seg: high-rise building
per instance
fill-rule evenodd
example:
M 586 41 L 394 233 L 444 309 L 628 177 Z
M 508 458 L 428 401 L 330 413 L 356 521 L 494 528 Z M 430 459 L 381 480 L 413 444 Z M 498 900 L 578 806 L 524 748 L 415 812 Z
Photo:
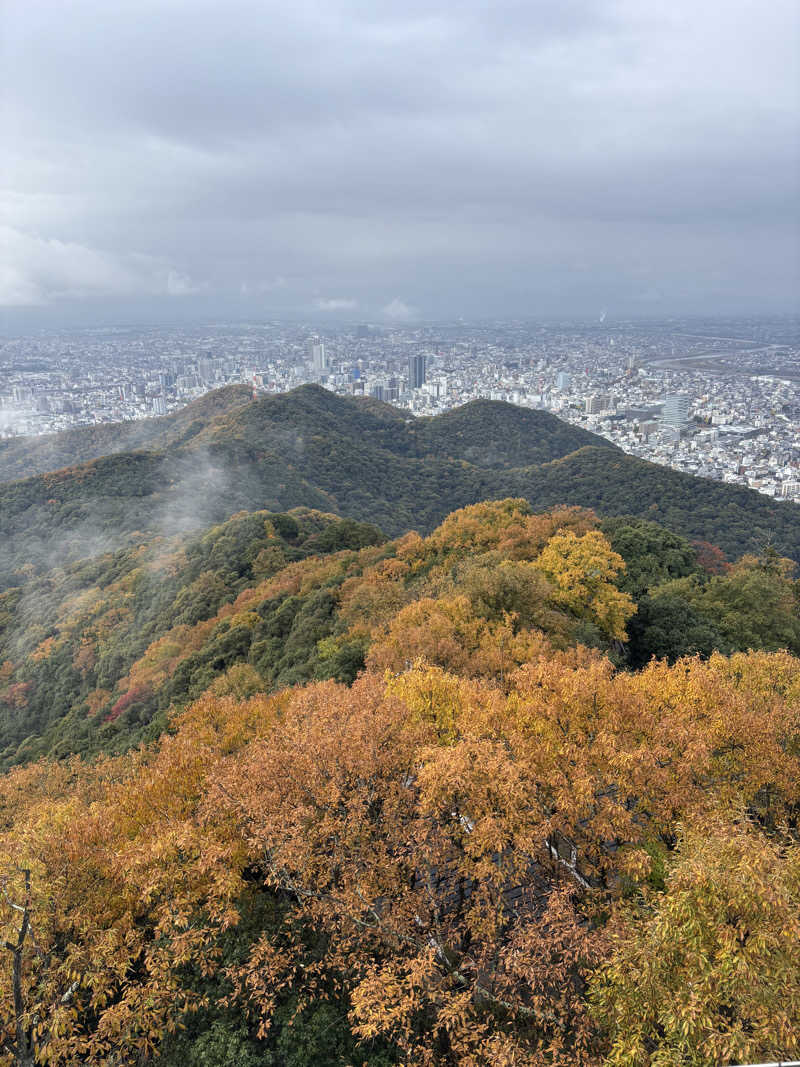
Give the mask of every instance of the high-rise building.
M 327 368 L 328 364 L 324 345 L 318 337 L 312 337 L 306 343 L 306 355 L 314 370 L 318 372 Z
M 208 358 L 200 358 L 197 362 L 198 372 L 204 383 L 209 383 L 213 381 L 215 377 L 216 370 L 214 362 Z
M 607 395 L 594 393 L 585 399 L 585 410 L 586 414 L 597 414 L 606 411 L 611 410 L 613 405 L 611 397 Z
M 569 373 L 563 371 L 558 373 L 556 380 L 556 388 L 562 391 L 567 389 L 570 384 L 570 377 Z
M 426 382 L 426 356 L 423 354 L 409 356 L 409 389 L 414 390 L 419 388 Z
M 679 429 L 685 428 L 688 422 L 689 403 L 689 397 L 685 394 L 671 394 L 666 397 L 663 407 L 661 419 L 663 424 L 675 427 Z
M 318 342 L 312 346 L 312 363 L 314 371 L 322 371 L 328 367 L 324 343 Z

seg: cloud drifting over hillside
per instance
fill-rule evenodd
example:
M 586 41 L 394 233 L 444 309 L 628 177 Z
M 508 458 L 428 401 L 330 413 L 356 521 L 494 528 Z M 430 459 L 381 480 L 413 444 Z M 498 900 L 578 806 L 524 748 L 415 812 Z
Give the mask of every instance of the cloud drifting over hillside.
M 760 7 L 746 1 L 574 0 L 555 5 L 469 0 L 370 0 L 230 0 L 121 0 L 111 8 L 95 0 L 47 2 L 7 7 L 3 15 L 5 190 L 0 197 L 6 263 L 0 275 L 1 306 L 121 308 L 145 318 L 179 306 L 188 312 L 353 314 L 402 319 L 437 315 L 591 313 L 601 307 L 624 313 L 792 308 L 798 286 L 798 35 L 800 10 L 793 0 L 774 0 Z

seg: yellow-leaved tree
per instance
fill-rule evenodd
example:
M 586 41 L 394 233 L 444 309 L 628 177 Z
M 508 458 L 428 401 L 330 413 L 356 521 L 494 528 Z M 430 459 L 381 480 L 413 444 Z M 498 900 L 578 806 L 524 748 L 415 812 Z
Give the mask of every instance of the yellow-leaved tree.
M 595 624 L 604 635 L 612 639 L 625 640 L 625 623 L 635 610 L 631 597 L 616 587 L 615 580 L 626 568 L 621 556 L 613 550 L 604 535 L 598 530 L 591 530 L 579 536 L 570 530 L 556 534 L 549 540 L 535 561 L 535 565 L 555 586 L 553 597 L 555 603 L 570 611 L 578 618 Z
M 649 892 L 637 903 L 619 910 L 609 928 L 610 958 L 594 979 L 592 995 L 596 1014 L 610 1032 L 609 1067 L 670 1067 L 677 1064 L 728 1064 L 794 1058 L 800 1055 L 800 846 L 789 836 L 766 837 L 744 817 L 734 823 L 716 815 L 683 829 L 677 854 L 667 872 L 664 892 Z

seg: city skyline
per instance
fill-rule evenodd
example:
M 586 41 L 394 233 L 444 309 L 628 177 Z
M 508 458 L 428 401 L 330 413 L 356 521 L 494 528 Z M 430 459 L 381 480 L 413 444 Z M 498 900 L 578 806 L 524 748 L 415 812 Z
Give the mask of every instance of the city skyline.
M 160 328 L 125 327 L 35 334 L 0 343 L 0 438 L 165 415 L 221 385 L 246 385 L 257 397 L 314 382 L 343 396 L 370 397 L 399 406 L 414 416 L 438 414 L 481 397 L 549 411 L 565 421 L 596 432 L 630 453 L 691 474 L 748 486 L 775 498 L 800 500 L 800 322 L 784 319 L 691 320 L 638 323 L 549 324 L 498 323 L 335 327 L 310 323 Z

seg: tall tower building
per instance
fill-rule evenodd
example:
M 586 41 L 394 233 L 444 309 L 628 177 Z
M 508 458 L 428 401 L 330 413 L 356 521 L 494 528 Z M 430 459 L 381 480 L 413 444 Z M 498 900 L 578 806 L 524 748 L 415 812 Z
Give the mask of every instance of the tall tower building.
M 671 394 L 666 397 L 663 407 L 661 419 L 663 424 L 680 429 L 685 428 L 688 422 L 689 403 L 689 397 L 685 394 Z
M 426 357 L 423 353 L 418 355 L 413 355 L 409 357 L 409 389 L 414 390 L 419 388 L 426 382 Z
M 324 343 L 317 338 L 309 340 L 307 347 L 307 354 L 312 366 L 313 370 L 318 373 L 326 369 L 328 365 L 327 357 Z

